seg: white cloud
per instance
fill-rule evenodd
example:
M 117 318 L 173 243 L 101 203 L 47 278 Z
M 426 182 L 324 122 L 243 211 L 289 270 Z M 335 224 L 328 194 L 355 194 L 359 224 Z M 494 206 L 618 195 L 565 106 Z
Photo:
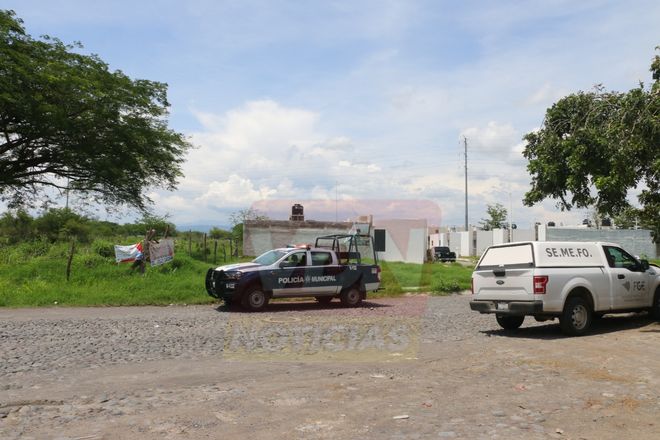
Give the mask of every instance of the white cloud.
M 547 81 L 524 100 L 527 105 L 543 105 L 548 107 L 561 98 L 569 94 L 570 92 L 562 88 L 555 88 Z
M 233 173 L 226 181 L 213 181 L 208 184 L 208 188 L 206 192 L 195 199 L 195 201 L 212 207 L 225 207 L 238 208 L 248 206 L 254 202 L 263 199 L 267 199 L 276 194 L 278 190 L 265 186 L 256 187 L 250 179 L 241 177 Z
M 470 150 L 474 149 L 485 152 L 500 152 L 509 150 L 518 142 L 520 135 L 510 123 L 500 124 L 494 121 L 489 121 L 486 127 L 471 127 L 462 131 L 461 138 L 465 136 L 468 140 Z

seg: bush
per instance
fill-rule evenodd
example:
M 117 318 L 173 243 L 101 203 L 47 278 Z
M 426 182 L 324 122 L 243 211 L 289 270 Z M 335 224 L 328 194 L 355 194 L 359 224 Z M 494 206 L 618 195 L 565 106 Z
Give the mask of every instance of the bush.
M 463 289 L 457 280 L 453 280 L 440 280 L 436 282 L 431 286 L 431 291 L 439 293 L 448 293 L 459 292 Z
M 91 247 L 93 253 L 102 257 L 109 258 L 114 258 L 115 255 L 114 250 L 114 244 L 106 240 L 97 239 L 92 242 Z
M 36 240 L 38 241 L 33 241 L 21 243 L 14 247 L 14 257 L 22 261 L 26 261 L 35 258 L 44 256 L 48 254 L 51 248 L 51 244 L 40 240 Z
M 92 253 L 90 254 L 84 254 L 78 257 L 78 261 L 86 268 L 95 268 L 99 266 L 109 264 L 109 260 L 97 254 Z

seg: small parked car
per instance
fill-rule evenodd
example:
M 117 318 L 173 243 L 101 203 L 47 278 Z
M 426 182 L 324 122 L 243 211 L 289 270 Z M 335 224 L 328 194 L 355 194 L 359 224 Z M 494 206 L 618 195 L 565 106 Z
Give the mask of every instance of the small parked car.
M 449 247 L 445 246 L 434 246 L 433 249 L 433 255 L 434 261 L 447 262 L 456 262 L 456 256 L 455 252 L 451 251 Z

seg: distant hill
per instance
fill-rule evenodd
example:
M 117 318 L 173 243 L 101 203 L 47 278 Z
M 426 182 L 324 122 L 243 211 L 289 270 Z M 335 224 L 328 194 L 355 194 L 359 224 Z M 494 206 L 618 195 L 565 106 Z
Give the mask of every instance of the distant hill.
M 227 231 L 231 230 L 231 226 L 227 225 L 223 225 L 217 224 L 219 225 L 197 224 L 187 224 L 183 223 L 181 224 L 176 224 L 176 229 L 181 232 L 192 231 L 190 230 L 204 233 L 208 233 L 212 227 L 216 227 Z

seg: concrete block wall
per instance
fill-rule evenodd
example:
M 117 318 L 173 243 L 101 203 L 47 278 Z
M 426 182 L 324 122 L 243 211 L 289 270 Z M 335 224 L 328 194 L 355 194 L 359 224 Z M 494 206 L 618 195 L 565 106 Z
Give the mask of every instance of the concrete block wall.
M 651 231 L 640 229 L 636 230 L 614 229 L 597 229 L 583 228 L 579 229 L 557 228 L 546 228 L 545 234 L 547 241 L 594 241 L 609 242 L 618 244 L 631 253 L 636 256 L 644 255 L 648 258 L 658 258 L 657 246 L 652 241 Z

